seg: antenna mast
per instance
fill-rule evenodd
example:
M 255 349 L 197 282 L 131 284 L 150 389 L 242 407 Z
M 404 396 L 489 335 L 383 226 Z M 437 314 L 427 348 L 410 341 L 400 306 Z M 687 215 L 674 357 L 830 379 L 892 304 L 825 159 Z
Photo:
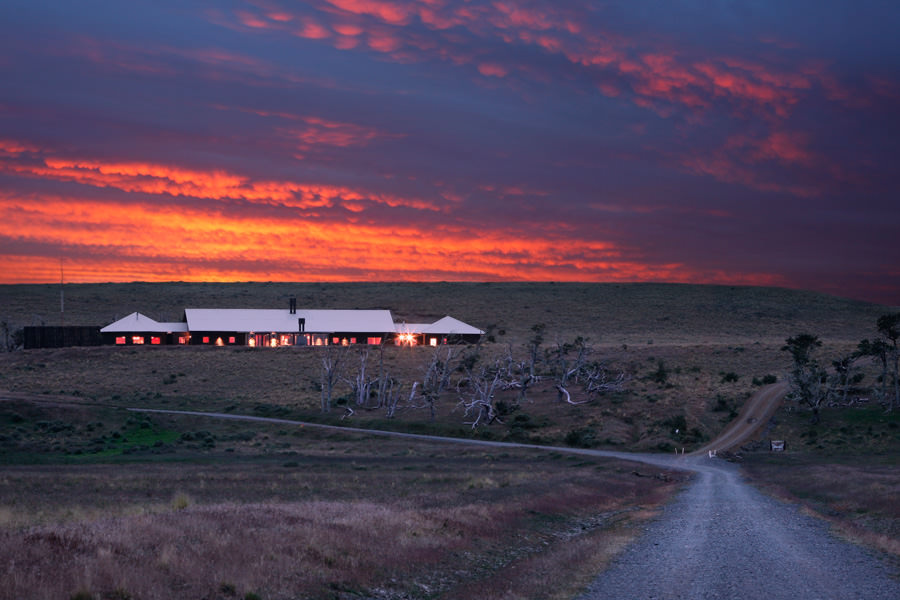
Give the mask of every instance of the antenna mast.
M 64 259 L 60 258 L 60 302 L 61 324 L 63 326 L 65 326 L 64 317 L 64 290 L 63 286 L 64 282 L 63 267 L 63 260 Z

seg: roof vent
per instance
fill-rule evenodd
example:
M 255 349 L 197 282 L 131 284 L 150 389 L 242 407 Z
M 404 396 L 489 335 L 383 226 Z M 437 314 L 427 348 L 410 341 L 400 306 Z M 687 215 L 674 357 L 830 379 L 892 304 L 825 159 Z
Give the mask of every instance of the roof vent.
M 289 300 L 289 310 L 290 314 L 296 314 L 296 310 L 297 302 L 295 297 L 290 297 Z

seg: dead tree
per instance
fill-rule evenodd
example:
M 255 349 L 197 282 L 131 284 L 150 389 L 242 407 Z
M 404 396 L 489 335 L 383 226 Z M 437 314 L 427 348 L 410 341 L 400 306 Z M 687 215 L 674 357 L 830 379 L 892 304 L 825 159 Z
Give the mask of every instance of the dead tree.
M 494 393 L 497 388 L 502 386 L 502 369 L 497 364 L 492 368 L 482 367 L 475 375 L 467 369 L 464 378 L 459 381 L 457 388 L 458 392 L 466 391 L 460 397 L 458 405 L 464 408 L 464 416 L 473 420 L 465 423 L 475 429 L 481 424 L 491 424 L 494 420 L 502 422 L 494 409 L 493 400 Z
M 359 366 L 353 379 L 344 378 L 345 382 L 350 385 L 353 397 L 357 406 L 367 408 L 370 396 L 372 386 L 377 380 L 377 378 L 368 379 L 367 372 L 369 352 L 368 348 L 364 348 L 359 351 L 359 355 L 360 361 Z
M 628 379 L 627 374 L 623 371 L 619 371 L 615 376 L 611 375 L 604 364 L 596 362 L 584 367 L 582 379 L 585 392 L 591 397 L 601 394 L 611 392 L 621 391 L 624 387 Z
M 547 351 L 547 362 L 551 366 L 554 379 L 554 386 L 557 390 L 558 394 L 557 398 L 560 402 L 564 400 L 570 404 L 580 404 L 590 401 L 590 399 L 577 402 L 572 400 L 571 395 L 568 389 L 571 381 L 577 383 L 588 356 L 591 351 L 584 338 L 578 336 L 573 343 L 557 343 L 556 348 Z
M 806 333 L 801 333 L 786 340 L 786 344 L 781 350 L 789 352 L 793 360 L 793 367 L 789 375 L 790 387 L 788 397 L 808 405 L 812 410 L 813 416 L 811 420 L 814 424 L 819 422 L 819 407 L 829 394 L 827 374 L 814 357 L 815 349 L 823 345 L 817 336 Z
M 863 355 L 856 351 L 831 361 L 834 370 L 833 383 L 829 388 L 833 395 L 837 396 L 838 390 L 840 390 L 840 404 L 846 406 L 848 402 L 847 397 L 851 386 L 859 382 L 862 377 L 862 374 L 853 375 L 856 361 L 862 357 Z
M 422 382 L 414 382 L 413 388 L 410 398 L 410 406 L 417 407 L 425 407 L 429 409 L 431 420 L 434 421 L 436 417 L 436 405 L 442 393 L 449 387 L 450 377 L 453 371 L 452 363 L 454 352 L 452 346 L 438 346 L 432 354 L 429 362 L 425 367 Z M 418 385 L 420 390 L 417 397 L 415 392 Z
M 392 378 L 382 379 L 381 385 L 384 389 L 379 395 L 381 406 L 385 407 L 385 415 L 388 419 L 395 417 L 402 391 L 402 386 L 399 382 L 395 382 Z
M 537 367 L 541 357 L 540 348 L 543 341 L 543 333 L 545 328 L 544 324 L 536 324 L 531 329 L 534 334 L 529 341 L 528 348 L 528 357 L 524 360 L 516 360 L 513 356 L 512 345 L 509 346 L 506 367 L 508 383 L 506 387 L 518 389 L 516 404 L 523 404 L 527 399 L 528 388 L 533 384 L 540 382 L 541 376 L 537 374 Z
M 324 412 L 330 412 L 333 391 L 334 387 L 340 378 L 340 371 L 346 352 L 346 348 L 338 345 L 327 345 L 321 347 L 321 409 Z
M 894 407 L 900 404 L 900 313 L 880 316 L 877 321 L 877 329 L 882 338 L 887 350 L 886 355 L 890 366 L 893 383 L 893 393 L 889 402 L 888 411 L 893 411 Z

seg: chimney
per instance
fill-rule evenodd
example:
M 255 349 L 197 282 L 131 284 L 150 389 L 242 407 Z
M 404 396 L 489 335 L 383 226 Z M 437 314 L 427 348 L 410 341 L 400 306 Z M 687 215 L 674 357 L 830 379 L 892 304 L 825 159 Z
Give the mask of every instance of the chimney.
M 290 297 L 289 300 L 289 310 L 290 314 L 296 314 L 296 306 L 297 302 L 295 297 Z
M 299 332 L 303 333 L 305 330 L 305 318 L 298 318 L 298 324 Z

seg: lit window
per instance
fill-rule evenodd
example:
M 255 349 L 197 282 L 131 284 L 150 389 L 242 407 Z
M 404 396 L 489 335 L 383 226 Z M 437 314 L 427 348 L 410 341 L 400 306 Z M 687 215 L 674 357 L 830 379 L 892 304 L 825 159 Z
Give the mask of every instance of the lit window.
M 205 344 L 209 344 L 209 342 L 210 338 L 208 336 L 204 336 L 202 339 L 202 342 Z
M 126 344 L 126 337 L 124 336 L 117 336 L 114 342 L 118 345 L 122 345 Z
M 224 343 L 222 337 L 217 337 L 215 344 L 217 346 L 224 346 Z
M 180 336 L 178 339 L 178 343 L 184 345 L 188 343 L 189 341 L 189 336 Z
M 367 344 L 372 345 L 380 345 L 382 340 L 380 337 L 370 337 L 368 338 L 367 339 Z
M 161 343 L 161 338 L 159 337 L 151 337 L 151 345 L 160 345 Z
M 233 336 L 229 336 L 228 341 L 229 344 L 234 344 L 236 341 L 235 337 Z
M 272 347 L 276 347 L 278 346 L 278 342 L 277 338 L 273 336 L 270 340 L 270 346 Z
M 141 345 L 145 343 L 145 340 L 143 336 L 133 336 L 132 339 L 132 343 L 134 344 Z
M 429 342 L 430 346 L 434 347 L 437 346 L 437 342 L 438 342 L 437 338 L 432 337 L 432 338 L 429 339 Z
M 333 337 L 332 344 L 334 344 L 336 345 L 340 343 L 340 338 L 336 337 Z
M 248 345 L 251 347 L 255 347 L 257 342 L 256 343 L 256 339 L 254 335 L 251 335 L 248 340 Z
M 357 343 L 357 339 L 355 337 L 351 337 L 350 340 L 350 344 L 355 344 Z

